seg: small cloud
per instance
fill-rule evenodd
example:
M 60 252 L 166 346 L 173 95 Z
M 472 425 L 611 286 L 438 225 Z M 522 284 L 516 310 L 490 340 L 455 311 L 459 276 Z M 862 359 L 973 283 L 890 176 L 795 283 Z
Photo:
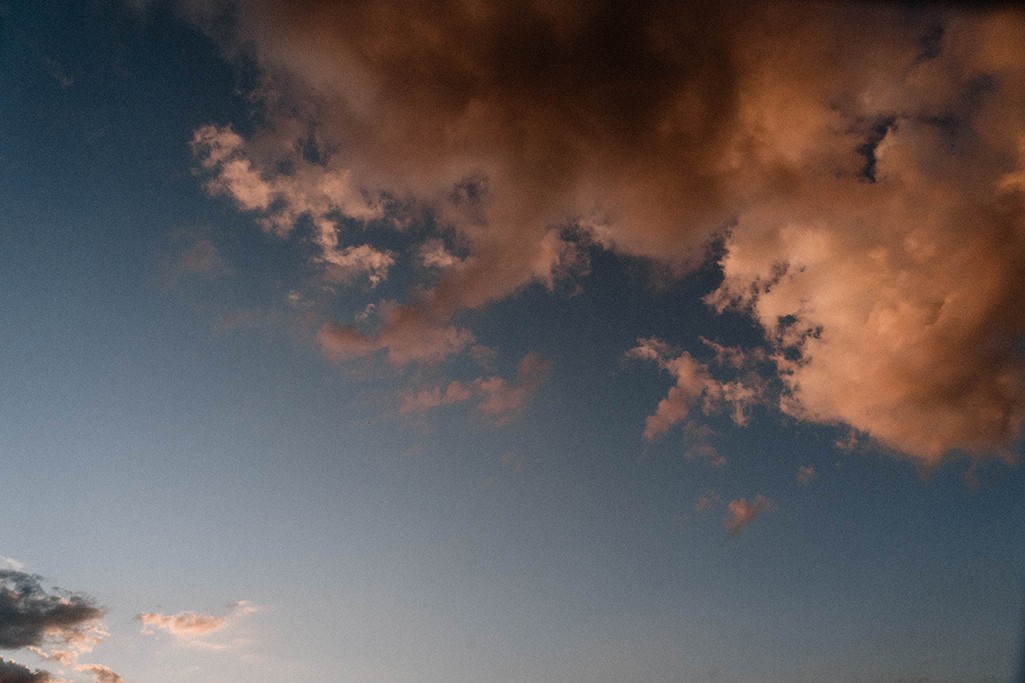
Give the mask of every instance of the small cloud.
M 443 241 L 439 239 L 432 239 L 424 243 L 419 250 L 419 256 L 421 264 L 425 267 L 444 269 L 460 264 L 461 260 L 455 255 L 449 252 Z
M 200 614 L 196 612 L 190 611 L 172 615 L 151 612 L 138 614 L 137 619 L 143 624 L 142 633 L 149 636 L 159 631 L 163 631 L 182 639 L 190 639 L 206 635 L 221 629 L 226 625 L 227 621 L 224 617 Z
M 501 455 L 501 463 L 502 467 L 509 470 L 515 474 L 520 474 L 524 468 L 524 461 L 519 455 L 512 451 L 507 451 Z
M 713 469 L 722 469 L 727 463 L 727 458 L 719 453 L 719 451 L 712 445 L 708 443 L 698 443 L 684 450 L 684 459 L 690 461 L 698 461 L 703 462 Z
M 92 646 L 107 636 L 100 623 L 104 613 L 91 599 L 81 594 L 46 588 L 41 584 L 41 577 L 12 569 L 0 570 L 0 648 L 7 649 L 32 648 L 50 659 L 72 661 L 79 653 L 91 651 Z
M 325 323 L 317 334 L 322 351 L 328 358 L 337 362 L 348 362 L 363 359 L 385 351 L 389 363 L 395 367 L 403 367 L 413 363 L 420 364 L 435 364 L 462 352 L 465 348 L 474 342 L 474 335 L 467 329 L 439 323 L 413 307 L 386 302 L 377 306 L 375 312 L 381 323 L 379 329 L 371 333 L 355 325 L 347 325 L 334 322 Z
M 728 504 L 728 514 L 723 523 L 729 536 L 735 536 L 746 527 L 758 519 L 762 513 L 775 509 L 775 502 L 762 495 L 757 495 L 750 504 L 745 498 L 731 500 Z
M 189 646 L 207 649 L 227 649 L 230 645 L 202 640 L 202 638 L 221 631 L 232 625 L 238 618 L 250 615 L 259 609 L 247 601 L 239 601 L 232 604 L 225 615 L 203 614 L 192 610 L 170 615 L 157 612 L 139 613 L 135 618 L 142 623 L 141 634 L 149 636 L 162 632 Z M 238 640 L 232 644 L 238 644 Z
M 314 226 L 313 238 L 321 253 L 313 260 L 324 265 L 328 279 L 339 284 L 346 284 L 364 276 L 372 287 L 387 279 L 388 271 L 395 262 L 393 254 L 367 245 L 343 246 L 340 239 L 342 225 L 339 216 L 364 222 L 385 217 L 382 204 L 357 187 L 349 170 L 328 168 L 306 160 L 296 161 L 292 173 L 284 174 L 273 171 L 277 163 L 254 156 L 242 137 L 230 128 L 207 125 L 197 130 L 193 136 L 192 149 L 201 170 L 207 177 L 206 189 L 210 194 L 230 197 L 241 211 L 258 214 L 258 222 L 267 232 L 282 237 L 289 235 L 303 216 L 308 217 Z
M 699 496 L 694 503 L 694 510 L 697 512 L 702 512 L 707 511 L 719 503 L 719 497 L 717 493 L 713 491 L 710 491 Z
M 680 351 L 656 338 L 642 339 L 637 340 L 637 345 L 626 353 L 626 357 L 653 362 L 675 378 L 676 384 L 670 388 L 668 395 L 659 402 L 654 413 L 647 418 L 643 435 L 647 441 L 656 440 L 675 425 L 686 421 L 693 410 L 700 407 L 704 414 L 709 415 L 728 409 L 734 422 L 742 426 L 747 424 L 751 407 L 764 401 L 762 383 L 754 374 L 750 375 L 741 380 L 721 381 L 713 377 L 707 365 L 696 360 L 687 351 Z
M 178 263 L 179 269 L 183 274 L 200 275 L 209 277 L 224 272 L 225 264 L 218 249 L 214 243 L 206 239 L 198 239 L 184 247 L 180 255 Z
M 816 472 L 814 468 L 810 466 L 802 466 L 797 469 L 795 478 L 798 484 L 805 485 L 810 484 L 816 478 Z
M 6 568 L 15 570 L 20 572 L 25 570 L 25 565 L 21 562 L 15 559 L 6 557 L 0 556 L 0 565 L 2 565 Z
M 534 394 L 546 380 L 552 364 L 535 353 L 529 353 L 520 362 L 516 378 L 511 382 L 498 375 L 475 379 L 471 382 L 453 381 L 443 388 L 437 387 L 405 392 L 401 398 L 400 412 L 407 414 L 421 414 L 439 407 L 458 404 L 473 400 L 477 401 L 477 410 L 500 425 L 513 421 L 521 414 Z
M 76 671 L 86 672 L 92 674 L 97 683 L 124 683 L 124 679 L 110 668 L 104 665 L 98 664 L 87 664 L 76 667 Z

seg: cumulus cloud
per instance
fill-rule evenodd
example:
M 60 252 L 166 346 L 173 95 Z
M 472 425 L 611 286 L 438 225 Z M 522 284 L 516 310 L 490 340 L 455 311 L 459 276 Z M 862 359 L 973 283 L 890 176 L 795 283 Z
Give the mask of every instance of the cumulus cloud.
M 50 673 L 43 670 L 34 670 L 15 662 L 0 658 L 0 683 L 59 683 L 59 680 L 54 677 Z
M 362 222 L 383 217 L 380 196 L 415 197 L 430 205 L 437 224 L 456 235 L 459 263 L 430 246 L 419 252 L 430 273 L 409 304 L 429 323 L 432 342 L 403 352 L 400 329 L 367 334 L 340 323 L 325 327 L 320 339 L 328 353 L 351 358 L 386 349 L 394 362 L 436 361 L 469 343 L 450 326 L 453 314 L 508 296 L 533 281 L 552 288 L 557 278 L 587 269 L 580 242 L 651 259 L 682 272 L 704 259 L 709 242 L 724 237 L 723 282 L 708 303 L 750 315 L 765 333 L 770 361 L 784 389 L 779 408 L 796 418 L 829 424 L 844 424 L 923 464 L 935 464 L 953 449 L 980 457 L 1004 450 L 1020 435 L 1025 413 L 1025 225 L 1025 13 L 1011 8 L 971 13 L 895 3 L 711 2 L 444 2 L 426 4 L 253 1 L 233 3 L 237 22 L 229 50 L 249 51 L 271 84 L 262 95 L 266 126 L 244 138 L 226 126 L 206 126 L 195 133 L 194 150 L 211 192 L 229 197 L 273 232 L 288 233 L 300 216 L 309 216 L 326 265 L 334 258 L 341 275 L 384 279 L 390 255 L 368 243 L 366 253 L 345 252 L 339 216 Z M 707 368 L 683 353 L 672 359 L 677 384 L 648 421 L 647 438 L 663 433 L 718 390 L 743 420 L 748 384 L 712 387 Z M 202 21 L 204 4 L 184 1 Z M 318 155 L 301 144 L 314 136 Z
M 483 415 L 492 419 L 498 424 L 505 424 L 517 418 L 525 408 L 533 395 L 546 380 L 552 364 L 536 354 L 532 353 L 525 356 L 520 362 L 515 379 L 511 382 L 497 375 L 479 378 L 470 382 L 454 381 L 444 386 L 403 392 L 401 399 L 400 412 L 407 414 L 421 414 L 439 407 L 472 401 L 476 401 L 477 410 Z
M 142 624 L 140 632 L 144 635 L 154 635 L 159 632 L 166 633 L 179 641 L 192 646 L 210 649 L 224 649 L 226 645 L 202 639 L 230 626 L 239 618 L 253 613 L 258 609 L 247 601 L 240 601 L 233 604 L 226 614 L 221 615 L 205 614 L 193 611 L 187 611 L 175 614 L 165 614 L 157 612 L 147 612 L 136 615 L 136 619 Z
M 774 502 L 763 495 L 757 495 L 750 503 L 744 498 L 732 500 L 728 502 L 728 513 L 723 522 L 726 531 L 729 536 L 734 536 L 741 532 L 744 528 L 756 521 L 760 515 L 775 508 Z

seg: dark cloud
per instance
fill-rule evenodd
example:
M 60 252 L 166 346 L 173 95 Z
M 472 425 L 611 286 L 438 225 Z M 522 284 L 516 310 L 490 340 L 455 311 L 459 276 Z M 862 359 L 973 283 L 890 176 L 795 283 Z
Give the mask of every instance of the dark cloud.
M 48 672 L 41 670 L 33 670 L 18 663 L 0 658 L 0 683 L 56 683 L 56 679 Z
M 40 647 L 53 643 L 76 645 L 93 640 L 92 630 L 104 613 L 91 599 L 80 594 L 43 588 L 39 576 L 14 570 L 0 570 L 0 649 L 16 649 L 28 647 Z

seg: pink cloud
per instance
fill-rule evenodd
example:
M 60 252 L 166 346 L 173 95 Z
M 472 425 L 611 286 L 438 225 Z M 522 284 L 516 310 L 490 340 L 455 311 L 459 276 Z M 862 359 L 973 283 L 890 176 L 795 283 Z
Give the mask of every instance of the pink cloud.
M 660 339 L 638 339 L 637 345 L 626 353 L 628 357 L 652 361 L 675 377 L 676 383 L 658 404 L 654 413 L 647 418 L 643 435 L 646 440 L 653 440 L 661 436 L 676 424 L 685 422 L 695 408 L 700 406 L 706 415 L 725 409 L 729 411 L 733 421 L 740 425 L 746 425 L 750 408 L 762 401 L 762 390 L 754 377 L 733 381 L 721 381 L 713 378 L 707 365 L 696 360 L 687 352 L 679 352 Z
M 322 350 L 327 357 L 338 362 L 345 362 L 367 357 L 383 351 L 392 366 L 402 367 L 411 363 L 434 364 L 460 353 L 475 340 L 470 330 L 446 324 L 430 318 L 417 308 L 393 304 L 384 304 L 377 309 L 381 319 L 380 328 L 370 333 L 355 326 L 329 322 L 322 326 L 318 338 Z
M 137 618 L 143 625 L 143 634 L 152 634 L 158 631 L 163 631 L 178 638 L 189 639 L 206 635 L 223 628 L 228 623 L 224 617 L 204 614 L 189 611 L 171 615 L 151 612 L 138 614 Z
M 521 360 L 515 379 L 511 382 L 497 375 L 479 378 L 469 382 L 452 381 L 443 389 L 439 387 L 404 392 L 401 399 L 400 411 L 406 414 L 424 413 L 439 407 L 472 401 L 476 401 L 477 411 L 492 419 L 498 424 L 505 424 L 517 418 L 522 412 L 535 392 L 544 383 L 552 364 L 531 352 Z
M 136 615 L 136 619 L 142 623 L 141 633 L 145 635 L 153 635 L 159 632 L 163 632 L 188 645 L 209 649 L 225 649 L 228 645 L 201 639 L 221 631 L 230 626 L 239 618 L 253 613 L 258 609 L 246 601 L 240 601 L 233 604 L 228 612 L 223 615 L 205 614 L 193 611 L 187 611 L 175 614 L 165 614 L 157 612 L 147 612 Z
M 96 664 L 86 664 L 76 667 L 76 670 L 92 674 L 97 683 L 124 683 L 124 679 L 110 668 L 104 665 Z
M 810 466 L 802 466 L 797 469 L 795 476 L 795 479 L 799 484 L 804 485 L 810 484 L 816 477 L 816 472 L 814 468 Z
M 728 503 L 728 514 L 723 523 L 729 536 L 734 536 L 758 519 L 760 515 L 775 508 L 774 502 L 762 495 L 757 495 L 750 504 L 743 498 L 732 500 Z

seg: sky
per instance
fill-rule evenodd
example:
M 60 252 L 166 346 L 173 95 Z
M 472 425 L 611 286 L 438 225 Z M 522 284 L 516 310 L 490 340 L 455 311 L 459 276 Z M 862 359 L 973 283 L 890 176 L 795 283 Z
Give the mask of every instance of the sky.
M 1025 109 L 1025 11 L 994 2 L 979 10 L 932 2 L 443 2 L 218 0 L 3 0 L 0 4 L 0 543 L 0 683 L 371 682 L 999 683 L 1019 679 L 1025 609 Z

